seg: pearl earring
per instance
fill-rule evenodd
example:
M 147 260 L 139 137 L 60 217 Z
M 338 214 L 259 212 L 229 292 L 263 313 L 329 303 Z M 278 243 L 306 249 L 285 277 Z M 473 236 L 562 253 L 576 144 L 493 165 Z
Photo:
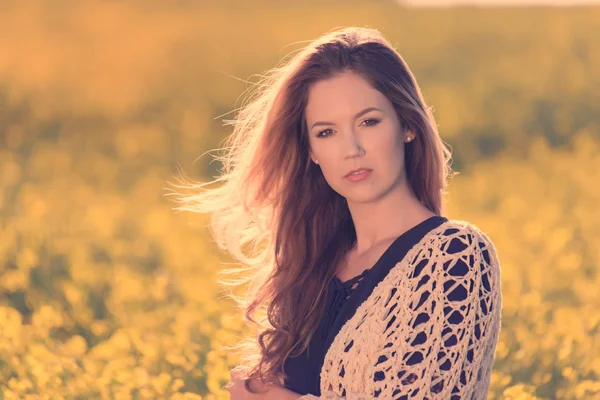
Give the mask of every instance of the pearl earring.
M 412 141 L 414 137 L 411 136 L 407 137 L 406 143 L 407 142 L 408 142 Z

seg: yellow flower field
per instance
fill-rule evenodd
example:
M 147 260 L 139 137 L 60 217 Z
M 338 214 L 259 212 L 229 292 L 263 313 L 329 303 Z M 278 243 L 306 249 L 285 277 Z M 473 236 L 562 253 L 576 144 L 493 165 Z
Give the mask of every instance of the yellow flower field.
M 274 65 L 288 43 L 311 38 L 336 25 L 360 24 L 380 27 L 404 52 L 438 118 L 441 136 L 452 146 L 458 175 L 449 185 L 448 217 L 473 222 L 494 240 L 502 267 L 503 319 L 490 390 L 490 399 L 600 399 L 600 129 L 599 116 L 600 47 L 591 32 L 600 25 L 599 8 L 566 11 L 504 10 L 407 11 L 390 4 L 352 5 L 329 20 L 316 18 L 310 29 L 291 16 L 310 17 L 317 7 L 327 14 L 339 9 L 335 3 L 261 6 L 233 13 L 224 6 L 199 7 L 146 5 L 76 5 L 52 10 L 26 2 L 1 8 L 4 34 L 0 36 L 0 343 L 0 399 L 228 399 L 224 386 L 238 358 L 224 348 L 251 331 L 217 282 L 220 269 L 232 260 L 220 252 L 209 236 L 207 217 L 173 212 L 175 205 L 165 194 L 179 163 L 188 174 L 201 181 L 215 176 L 217 167 L 200 155 L 217 146 L 228 132 L 212 120 L 233 109 L 245 84 L 215 71 L 226 71 L 244 79 Z M 258 29 L 278 20 L 288 25 Z M 505 56 L 488 53 L 491 45 Z

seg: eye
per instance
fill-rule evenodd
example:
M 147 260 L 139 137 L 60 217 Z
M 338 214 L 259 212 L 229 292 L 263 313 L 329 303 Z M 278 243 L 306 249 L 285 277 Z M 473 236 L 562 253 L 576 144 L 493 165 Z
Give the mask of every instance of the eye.
M 375 118 L 371 118 L 364 121 L 362 122 L 365 123 L 370 121 L 372 123 L 365 125 L 368 126 L 373 126 L 377 125 L 380 121 L 380 120 Z M 327 137 L 331 135 L 329 134 L 323 135 L 323 133 L 330 131 L 331 131 L 331 129 L 328 129 L 321 131 L 315 136 L 318 137 Z
M 368 126 L 373 126 L 377 125 L 380 121 L 379 119 L 371 118 L 372 119 L 368 119 L 363 122 L 367 122 L 370 121 L 374 122 L 371 124 L 366 125 Z
M 326 137 L 330 135 L 322 135 L 324 132 L 331 131 L 331 129 L 328 129 L 321 131 L 315 136 L 319 138 L 322 137 Z

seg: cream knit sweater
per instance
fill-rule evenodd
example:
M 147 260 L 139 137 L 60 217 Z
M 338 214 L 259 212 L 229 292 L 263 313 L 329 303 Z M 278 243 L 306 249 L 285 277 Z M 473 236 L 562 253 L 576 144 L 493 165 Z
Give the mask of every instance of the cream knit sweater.
M 461 220 L 449 220 L 430 231 L 389 272 L 341 329 L 328 350 L 320 374 L 321 396 L 301 395 L 300 400 L 327 399 L 436 399 L 449 399 L 477 400 L 486 399 L 501 325 L 501 277 L 498 259 L 494 245 L 488 237 L 474 225 Z M 424 314 L 428 317 L 425 323 L 415 324 L 417 317 Z M 455 291 L 453 300 L 459 292 L 461 301 L 450 301 L 447 296 Z M 449 245 L 453 240 L 453 250 L 459 245 L 460 251 L 449 253 Z

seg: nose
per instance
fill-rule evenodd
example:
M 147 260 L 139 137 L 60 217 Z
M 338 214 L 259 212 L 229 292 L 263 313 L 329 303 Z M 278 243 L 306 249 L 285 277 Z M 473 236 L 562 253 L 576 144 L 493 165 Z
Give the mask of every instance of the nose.
M 344 152 L 348 158 L 350 158 L 364 155 L 365 152 L 363 147 L 354 131 L 350 131 L 348 135 L 343 139 L 344 144 Z

